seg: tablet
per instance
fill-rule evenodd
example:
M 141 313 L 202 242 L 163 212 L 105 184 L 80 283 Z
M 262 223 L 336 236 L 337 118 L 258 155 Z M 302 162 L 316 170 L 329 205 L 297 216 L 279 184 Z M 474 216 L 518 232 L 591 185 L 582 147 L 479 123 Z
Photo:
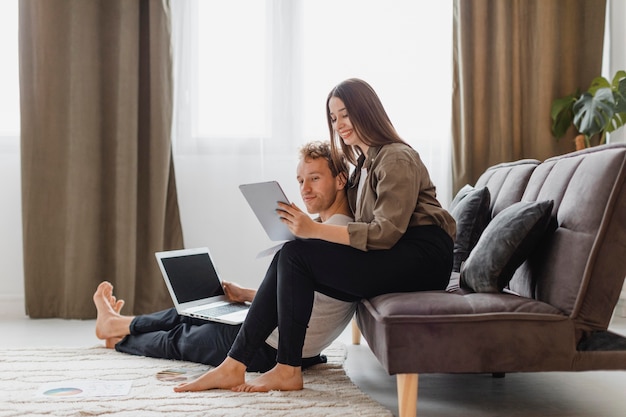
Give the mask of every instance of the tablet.
M 277 181 L 264 182 L 245 184 L 238 186 L 270 239 L 276 241 L 293 240 L 295 237 L 281 219 L 276 211 L 278 208 L 278 202 L 290 203 L 282 189 Z

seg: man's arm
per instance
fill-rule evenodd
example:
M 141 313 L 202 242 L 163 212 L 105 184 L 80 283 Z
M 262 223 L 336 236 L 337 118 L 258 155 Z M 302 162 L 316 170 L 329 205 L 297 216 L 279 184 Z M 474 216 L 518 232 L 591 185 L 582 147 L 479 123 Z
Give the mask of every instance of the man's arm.
M 257 290 L 242 287 L 237 284 L 230 282 L 223 281 L 223 287 L 224 291 L 229 300 L 236 302 L 242 303 L 247 302 L 252 302 L 256 294 Z

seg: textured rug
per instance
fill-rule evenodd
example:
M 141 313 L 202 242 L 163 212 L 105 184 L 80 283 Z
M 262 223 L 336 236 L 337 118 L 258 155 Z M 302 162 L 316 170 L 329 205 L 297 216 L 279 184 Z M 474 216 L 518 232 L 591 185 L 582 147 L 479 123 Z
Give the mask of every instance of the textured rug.
M 180 382 L 162 377 L 162 371 L 173 369 L 192 375 L 205 371 L 209 367 L 186 362 L 132 356 L 101 347 L 87 348 L 33 348 L 0 350 L 0 417 L 19 416 L 115 416 L 119 417 L 184 416 L 368 416 L 376 417 L 391 416 L 391 412 L 359 390 L 346 375 L 343 365 L 346 353 L 345 346 L 336 342 L 324 352 L 328 358 L 328 363 L 319 365 L 304 371 L 304 390 L 292 392 L 244 393 L 216 390 L 197 393 L 176 393 L 171 389 Z M 73 395 L 45 388 L 51 386 L 64 387 L 70 381 L 84 381 L 86 385 L 95 383 L 100 395 L 107 393 L 105 384 L 116 385 L 121 381 L 130 381 L 130 389 L 126 394 L 113 396 Z

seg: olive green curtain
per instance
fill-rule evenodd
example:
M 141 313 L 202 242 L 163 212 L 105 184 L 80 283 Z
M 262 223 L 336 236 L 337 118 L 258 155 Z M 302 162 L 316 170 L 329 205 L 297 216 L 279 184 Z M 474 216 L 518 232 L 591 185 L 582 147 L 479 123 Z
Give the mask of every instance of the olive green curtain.
M 587 88 L 594 77 L 601 75 L 606 1 L 600 0 L 454 0 L 454 40 L 453 61 L 454 65 L 453 116 L 453 188 L 455 192 L 466 184 L 474 184 L 478 176 L 488 167 L 497 163 L 525 158 L 543 159 L 574 150 L 573 132 L 558 141 L 551 136 L 550 104 L 555 99 Z
M 22 207 L 26 313 L 33 318 L 53 317 L 87 319 L 97 315 L 91 296 L 102 279 L 112 282 L 118 297 L 126 300 L 125 312 L 131 314 L 146 313 L 172 305 L 154 258 L 154 251 L 183 247 L 171 146 L 172 92 L 169 9 L 168 2 L 156 0 L 20 0 L 19 17 L 21 121 Z

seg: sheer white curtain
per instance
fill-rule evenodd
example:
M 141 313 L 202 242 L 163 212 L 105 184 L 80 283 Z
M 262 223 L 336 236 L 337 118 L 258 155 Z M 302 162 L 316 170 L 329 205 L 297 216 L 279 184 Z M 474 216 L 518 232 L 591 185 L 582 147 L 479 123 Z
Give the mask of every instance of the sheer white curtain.
M 623 23 L 626 18 L 626 0 L 607 0 L 607 14 L 605 36 L 605 41 L 603 67 L 603 75 L 610 80 L 618 70 L 626 70 L 626 45 L 623 41 L 626 37 L 626 29 Z M 610 134 L 607 141 L 610 143 L 626 143 L 626 129 L 624 127 Z M 626 280 L 620 296 L 620 300 L 615 312 L 622 317 L 626 317 Z
M 306 140 L 327 138 L 324 104 L 327 92 L 337 83 L 349 77 L 360 77 L 372 84 L 381 97 L 398 131 L 420 152 L 432 171 L 444 201 L 448 198 L 450 94 L 451 88 L 451 39 L 452 1 L 415 2 L 410 0 L 315 0 L 232 0 L 228 2 L 193 1 L 172 2 L 177 93 L 176 149 L 179 154 L 226 152 L 290 153 Z
M 18 4 L 17 0 L 12 0 L 2 3 L 2 13 L 0 13 L 0 53 L 3 63 L 0 67 L 0 91 L 2 91 L 0 99 L 0 149 L 5 150 L 15 147 L 9 142 L 16 142 L 19 135 L 20 127 L 19 96 L 18 53 L 18 44 L 17 40 L 18 28 Z
M 228 279 L 262 278 L 259 274 L 269 260 L 258 260 L 261 266 L 249 265 L 259 251 L 271 245 L 238 190 L 238 184 L 266 180 L 279 180 L 294 203 L 300 204 L 295 172 L 297 147 L 310 140 L 328 138 L 325 111 L 326 96 L 332 87 L 346 78 L 359 77 L 369 82 L 378 93 L 400 135 L 417 149 L 430 171 L 444 205 L 450 201 L 450 129 L 452 0 L 421 2 L 406 0 L 231 0 L 227 1 L 172 1 L 176 87 L 174 139 L 179 200 L 186 246 L 208 245 Z
M 623 23 L 626 18 L 626 0 L 607 0 L 607 8 L 605 38 L 603 66 L 603 74 L 607 79 L 612 80 L 612 78 L 618 70 L 626 70 L 626 45 L 623 40 L 626 39 L 626 29 Z M 626 143 L 626 128 L 622 128 L 617 131 L 609 134 L 608 143 Z M 623 297 L 626 303 L 626 285 Z M 624 307 L 624 314 L 626 317 L 626 305 Z
M 18 0 L 6 0 L 1 3 L 0 22 L 0 54 L 2 65 L 0 65 L 0 196 L 0 262 L 3 266 L 3 273 L 0 277 L 0 317 L 19 316 L 24 314 L 24 289 L 22 255 L 21 194 L 19 142 L 20 126 L 18 44 Z

